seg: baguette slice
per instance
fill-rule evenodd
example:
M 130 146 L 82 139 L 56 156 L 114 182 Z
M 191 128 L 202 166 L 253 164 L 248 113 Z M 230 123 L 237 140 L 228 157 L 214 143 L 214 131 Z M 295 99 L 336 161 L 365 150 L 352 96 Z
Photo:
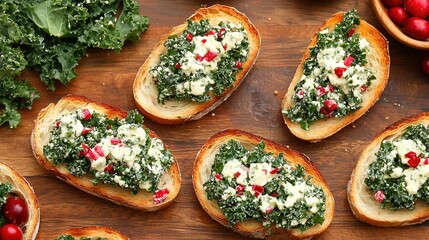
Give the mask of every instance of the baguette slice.
M 236 76 L 236 80 L 233 84 L 233 87 L 224 91 L 220 96 L 214 96 L 210 101 L 200 104 L 189 101 L 165 101 L 165 104 L 160 104 L 157 99 L 158 93 L 156 85 L 152 78 L 151 69 L 160 62 L 159 56 L 167 50 L 163 45 L 170 35 L 180 34 L 186 29 L 187 23 L 174 27 L 171 31 L 164 35 L 140 68 L 134 81 L 133 91 L 136 104 L 139 110 L 146 116 L 159 123 L 166 124 L 179 124 L 191 120 L 196 120 L 202 117 L 214 109 L 229 97 L 232 93 L 239 85 L 250 70 L 255 62 L 261 46 L 261 39 L 258 31 L 245 15 L 234 8 L 218 4 L 207 8 L 201 8 L 189 18 L 194 21 L 198 21 L 206 19 L 210 19 L 210 24 L 216 25 L 221 21 L 229 21 L 233 23 L 241 23 L 247 32 L 249 39 L 249 55 L 247 60 L 242 65 L 242 70 Z
M 70 235 L 74 237 L 75 238 L 79 239 L 83 237 L 102 238 L 106 238 L 109 240 L 129 240 L 129 238 L 125 236 L 116 230 L 113 229 L 108 227 L 100 226 L 90 226 L 88 227 L 76 228 L 72 228 L 68 230 L 62 234 L 60 235 Z
M 350 206 L 353 213 L 359 220 L 373 225 L 385 227 L 396 227 L 417 224 L 421 223 L 429 219 L 429 205 L 420 200 L 416 202 L 415 210 L 411 211 L 406 209 L 399 210 L 381 209 L 379 203 L 375 200 L 374 195 L 365 185 L 364 180 L 367 176 L 367 171 L 371 163 L 376 160 L 375 153 L 379 150 L 382 140 L 390 140 L 394 139 L 402 134 L 408 126 L 419 124 L 429 125 L 429 113 L 422 113 L 417 115 L 406 118 L 391 125 L 377 135 L 361 153 L 356 166 L 352 173 L 347 189 L 347 195 Z
M 390 68 L 390 58 L 389 54 L 388 43 L 384 36 L 376 29 L 365 21 L 361 19 L 360 24 L 355 30 L 361 37 L 365 37 L 370 44 L 369 51 L 367 54 L 368 64 L 373 70 L 376 78 L 363 94 L 363 102 L 361 108 L 343 117 L 339 118 L 334 117 L 326 119 L 321 119 L 312 123 L 309 130 L 305 130 L 301 128 L 300 123 L 293 123 L 290 119 L 283 115 L 284 121 L 292 133 L 297 137 L 304 140 L 312 142 L 317 142 L 334 134 L 360 117 L 372 107 L 379 98 L 383 91 L 388 81 Z M 294 103 L 292 99 L 295 87 L 302 77 L 304 69 L 304 62 L 310 55 L 310 48 L 316 45 L 317 41 L 317 34 L 315 34 L 311 40 L 291 82 L 282 103 L 284 109 L 289 109 Z M 327 27 L 331 29 L 343 19 L 344 13 L 340 12 L 335 14 L 331 17 L 320 27 L 319 32 Z
M 294 239 L 309 239 L 323 232 L 330 224 L 333 218 L 334 212 L 334 197 L 323 177 L 307 156 L 294 151 L 289 148 L 255 135 L 239 130 L 233 129 L 229 129 L 220 132 L 208 139 L 197 155 L 194 165 L 193 172 L 193 186 L 199 201 L 204 210 L 215 220 L 226 227 L 245 236 L 256 238 Z M 235 140 L 250 148 L 255 147 L 262 139 L 265 143 L 265 151 L 276 154 L 283 153 L 285 158 L 291 164 L 295 165 L 300 164 L 305 168 L 306 174 L 311 175 L 314 184 L 322 188 L 326 197 L 326 203 L 325 220 L 322 225 L 316 225 L 303 232 L 299 229 L 294 229 L 287 231 L 284 229 L 277 228 L 273 225 L 265 227 L 259 222 L 255 220 L 247 220 L 231 226 L 219 207 L 216 201 L 209 201 L 206 193 L 202 185 L 207 181 L 212 172 L 211 167 L 214 162 L 215 155 L 219 152 L 219 148 L 230 140 Z
M 33 188 L 29 184 L 26 179 L 15 170 L 5 164 L 0 162 L 0 183 L 10 183 L 13 189 L 12 192 L 14 194 L 25 200 L 26 204 L 28 208 L 28 215 L 29 217 L 27 223 L 21 228 L 23 232 L 23 240 L 35 240 L 38 232 L 40 221 L 40 208 L 35 194 Z
M 78 96 L 68 95 L 59 100 L 57 104 L 50 103 L 46 108 L 41 110 L 37 117 L 31 138 L 31 144 L 34 155 L 41 166 L 53 173 L 59 178 L 80 189 L 91 194 L 111 201 L 117 204 L 122 205 L 144 211 L 154 211 L 165 208 L 170 205 L 178 194 L 181 186 L 181 177 L 178 164 L 174 159 L 172 166 L 163 175 L 158 186 L 159 189 L 168 188 L 170 192 L 165 200 L 159 204 L 155 204 L 152 199 L 153 193 L 142 190 L 135 195 L 131 194 L 129 190 L 101 183 L 97 185 L 93 185 L 89 176 L 77 177 L 69 173 L 64 164 L 55 165 L 46 159 L 43 153 L 43 146 L 49 142 L 52 123 L 62 115 L 72 112 L 79 108 L 87 108 L 105 114 L 110 118 L 126 118 L 127 112 L 121 109 L 92 101 L 84 97 Z M 149 130 L 149 136 L 160 138 L 151 130 Z

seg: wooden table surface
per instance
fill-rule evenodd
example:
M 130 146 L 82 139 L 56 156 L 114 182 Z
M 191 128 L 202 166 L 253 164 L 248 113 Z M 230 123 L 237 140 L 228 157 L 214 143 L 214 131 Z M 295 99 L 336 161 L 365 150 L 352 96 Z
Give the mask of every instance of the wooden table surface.
M 203 4 L 212 5 L 215 1 L 179 0 L 172 1 L 166 0 L 146 1 L 140 0 L 141 13 L 150 17 L 150 28 L 136 44 L 127 44 L 120 54 L 101 50 L 90 50 L 77 68 L 78 77 L 71 82 L 68 87 L 59 86 L 55 92 L 47 91 L 40 82 L 36 73 L 29 71 L 23 73 L 42 94 L 31 110 L 22 111 L 23 120 L 17 129 L 10 129 L 6 126 L 0 127 L 0 160 L 13 167 L 23 174 L 34 188 L 41 206 L 41 222 L 38 239 L 50 239 L 69 228 L 91 225 L 105 225 L 116 229 L 133 239 L 244 239 L 211 219 L 200 206 L 192 188 L 191 173 L 195 155 L 208 137 L 219 131 L 228 128 L 239 128 L 286 145 L 309 156 L 324 176 L 334 194 L 336 203 L 334 219 L 329 228 L 315 239 L 428 239 L 429 222 L 414 226 L 399 228 L 379 228 L 360 222 L 352 215 L 346 197 L 346 186 L 361 150 L 377 133 L 393 122 L 410 115 L 429 110 L 429 78 L 420 70 L 420 61 L 425 53 L 402 45 L 396 41 L 383 29 L 373 13 L 369 0 L 362 1 L 354 0 L 332 1 L 324 0 L 218 1 L 223 4 L 233 6 L 246 13 L 260 31 L 262 38 L 262 48 L 257 62 L 237 91 L 226 101 L 211 113 L 197 121 L 175 126 L 165 126 L 146 120 L 145 124 L 156 132 L 170 147 L 180 165 L 182 176 L 182 189 L 174 204 L 168 208 L 154 213 L 141 212 L 114 204 L 80 191 L 53 176 L 38 165 L 31 152 L 30 135 L 38 112 L 50 102 L 55 102 L 68 93 L 78 94 L 128 110 L 134 109 L 132 86 L 135 74 L 161 36 L 175 26 L 181 23 Z M 319 143 L 313 144 L 302 141 L 293 136 L 284 124 L 280 112 L 281 102 L 310 38 L 326 18 L 339 11 L 346 11 L 353 8 L 357 9 L 362 18 L 372 24 L 384 34 L 390 43 L 391 67 L 390 81 L 380 99 L 371 110 L 352 125 L 348 126 L 333 136 Z

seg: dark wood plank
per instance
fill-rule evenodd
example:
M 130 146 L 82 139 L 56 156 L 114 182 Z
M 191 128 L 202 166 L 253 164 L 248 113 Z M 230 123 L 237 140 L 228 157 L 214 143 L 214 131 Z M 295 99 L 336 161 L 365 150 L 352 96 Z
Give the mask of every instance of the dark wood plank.
M 67 93 L 82 95 L 128 110 L 135 108 L 131 89 L 135 74 L 161 36 L 172 27 L 181 23 L 203 4 L 211 5 L 216 1 L 165 0 L 140 1 L 141 13 L 149 16 L 151 24 L 148 32 L 141 35 L 141 39 L 135 44 L 127 44 L 120 54 L 101 50 L 90 50 L 77 68 L 78 77 L 67 87 L 61 86 L 54 92 L 47 91 L 34 72 L 26 71 L 21 75 L 27 78 L 41 91 L 41 97 L 36 102 L 32 110 L 22 111 L 23 123 L 15 130 L 1 126 L 0 160 L 14 167 L 28 179 L 38 195 L 41 207 L 41 223 L 38 239 L 49 239 L 68 228 L 89 225 L 105 225 L 115 228 L 133 239 L 245 239 L 214 222 L 200 206 L 193 191 L 191 176 L 194 157 L 206 139 L 218 131 L 228 128 L 239 128 L 281 143 L 308 155 L 325 177 L 335 196 L 336 204 L 335 216 L 330 228 L 316 239 L 424 239 L 429 233 L 429 223 L 401 228 L 378 228 L 359 222 L 351 213 L 346 197 L 346 186 L 359 154 L 367 142 L 389 124 L 409 115 L 429 110 L 429 87 L 428 78 L 420 70 L 420 62 L 423 52 L 401 45 L 386 33 L 375 17 L 368 1 L 349 0 L 341 1 L 281 0 L 219 1 L 224 4 L 234 6 L 247 14 L 261 32 L 263 45 L 258 61 L 238 90 L 225 102 L 210 114 L 198 121 L 176 126 L 163 126 L 146 119 L 146 124 L 160 135 L 171 148 L 179 163 L 183 178 L 182 189 L 175 203 L 167 209 L 154 213 L 145 213 L 115 205 L 82 192 L 52 176 L 39 166 L 33 157 L 29 140 L 34 120 L 38 112 L 50 102 L 55 102 Z M 338 11 L 346 11 L 355 7 L 362 17 L 385 34 L 389 41 L 392 62 L 390 82 L 377 104 L 363 117 L 333 136 L 317 144 L 306 143 L 295 138 L 287 129 L 283 122 L 280 111 L 281 101 L 310 38 L 326 18 Z

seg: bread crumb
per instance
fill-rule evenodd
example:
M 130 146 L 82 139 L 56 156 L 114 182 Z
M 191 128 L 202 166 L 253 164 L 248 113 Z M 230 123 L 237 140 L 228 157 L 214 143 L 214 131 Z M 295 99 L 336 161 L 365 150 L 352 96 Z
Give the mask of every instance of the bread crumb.
M 212 112 L 211 116 L 215 116 L 217 114 L 213 113 Z
M 266 18 L 269 20 L 267 21 L 271 21 L 271 18 L 270 17 Z
M 274 91 L 274 95 L 278 95 L 279 92 L 276 90 Z
M 346 147 L 345 152 L 348 152 L 348 149 Z
M 387 120 L 391 117 L 388 116 L 386 116 L 385 119 Z
M 354 130 L 356 127 L 356 125 L 353 124 L 352 127 Z
M 103 81 L 102 85 L 105 86 L 105 83 Z

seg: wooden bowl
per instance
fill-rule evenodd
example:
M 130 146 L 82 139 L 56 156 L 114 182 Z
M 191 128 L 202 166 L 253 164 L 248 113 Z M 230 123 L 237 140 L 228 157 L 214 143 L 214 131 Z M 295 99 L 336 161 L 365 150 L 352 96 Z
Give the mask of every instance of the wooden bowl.
M 425 41 L 421 40 L 417 40 L 410 37 L 405 34 L 390 18 L 388 14 L 388 8 L 384 6 L 381 0 L 371 0 L 372 7 L 377 17 L 385 29 L 396 39 L 400 42 L 410 47 L 417 49 L 425 50 L 429 50 L 429 39 Z

